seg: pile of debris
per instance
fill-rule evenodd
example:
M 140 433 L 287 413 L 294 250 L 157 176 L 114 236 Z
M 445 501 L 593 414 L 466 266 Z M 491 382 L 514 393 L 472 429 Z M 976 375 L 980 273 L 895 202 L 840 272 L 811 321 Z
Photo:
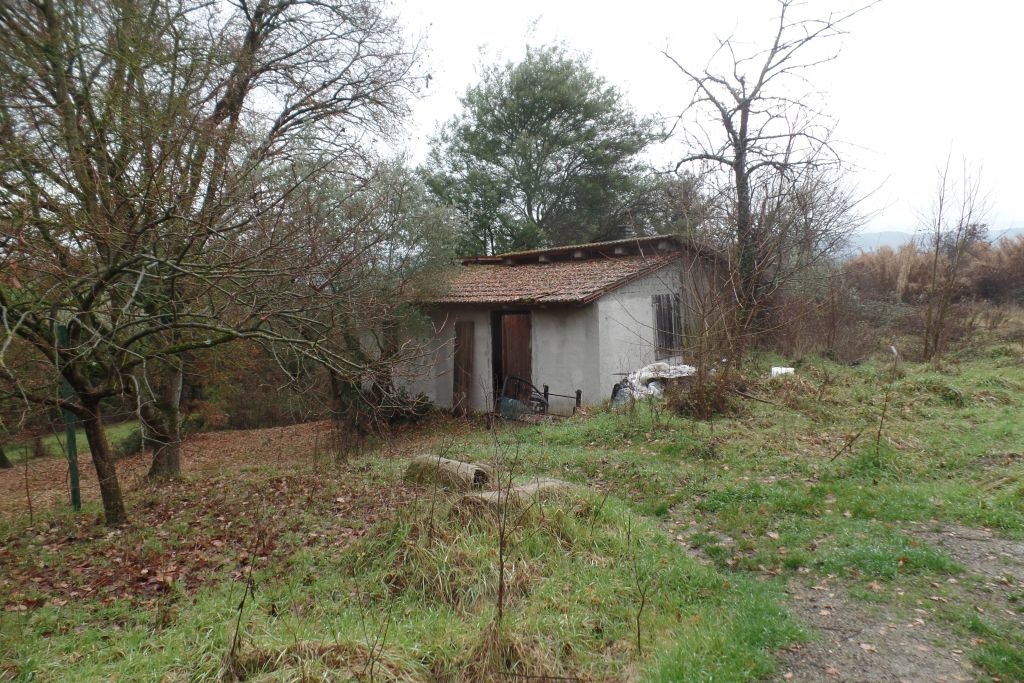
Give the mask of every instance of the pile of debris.
M 637 400 L 650 397 L 659 398 L 663 396 L 667 380 L 691 377 L 697 375 L 697 368 L 683 364 L 671 364 L 664 362 L 656 362 L 629 373 L 625 379 L 613 386 L 612 395 L 612 405 L 616 407 Z

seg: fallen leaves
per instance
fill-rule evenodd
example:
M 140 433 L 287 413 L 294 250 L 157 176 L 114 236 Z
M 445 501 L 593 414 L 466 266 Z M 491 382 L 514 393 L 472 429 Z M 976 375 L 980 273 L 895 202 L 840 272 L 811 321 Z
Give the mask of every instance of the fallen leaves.
M 62 607 L 72 602 L 97 600 L 106 605 L 118 599 L 146 605 L 180 593 L 189 595 L 210 582 L 241 578 L 252 568 L 279 566 L 286 571 L 286 559 L 299 547 L 344 548 L 362 536 L 367 528 L 386 518 L 416 495 L 401 484 L 383 489 L 351 473 L 326 474 L 311 463 L 312 444 L 321 425 L 301 425 L 287 428 L 198 435 L 186 443 L 185 478 L 153 488 L 146 484 L 126 485 L 131 524 L 112 531 L 85 517 L 58 517 L 55 521 L 12 530 L 8 538 L 0 538 L 0 588 L 15 588 L 0 599 L 7 612 L 27 612 L 46 605 Z M 281 466 L 274 470 L 244 466 L 268 462 Z M 133 471 L 131 462 L 121 473 Z M 361 528 L 350 527 L 355 518 Z

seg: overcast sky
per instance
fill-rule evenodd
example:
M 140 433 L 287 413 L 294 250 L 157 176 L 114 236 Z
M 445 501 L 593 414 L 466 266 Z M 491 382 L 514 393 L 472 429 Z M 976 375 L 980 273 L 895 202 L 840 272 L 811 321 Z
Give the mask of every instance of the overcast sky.
M 935 194 L 936 173 L 949 154 L 982 166 L 982 177 L 990 199 L 992 231 L 1024 225 L 1024 175 L 1019 121 L 1024 110 L 1024 4 L 1013 0 L 883 0 L 847 23 L 848 33 L 833 44 L 841 49 L 838 59 L 811 72 L 813 87 L 824 94 L 826 111 L 837 121 L 836 137 L 844 143 L 843 156 L 857 166 L 852 178 L 863 193 L 872 193 L 865 206 L 876 214 L 867 229 L 911 231 Z M 775 3 L 768 0 L 633 0 L 614 2 L 575 0 L 397 0 L 397 9 L 406 27 L 426 40 L 426 65 L 433 78 L 423 98 L 415 103 L 409 148 L 415 162 L 423 159 L 429 136 L 460 109 L 458 97 L 478 79 L 481 64 L 520 59 L 526 46 L 560 42 L 589 56 L 593 70 L 623 91 L 638 113 L 673 117 L 684 108 L 692 92 L 662 50 L 688 66 L 701 67 L 715 49 L 715 38 L 730 35 L 750 46 L 764 45 L 773 36 Z M 823 16 L 831 9 L 850 9 L 853 5 L 824 0 L 807 0 L 800 14 Z M 666 162 L 683 154 L 680 145 L 672 141 L 656 157 Z

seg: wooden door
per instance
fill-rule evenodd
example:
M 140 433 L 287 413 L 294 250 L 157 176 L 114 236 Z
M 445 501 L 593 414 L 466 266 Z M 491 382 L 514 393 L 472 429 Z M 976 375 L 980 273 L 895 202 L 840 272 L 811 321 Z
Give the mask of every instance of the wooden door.
M 454 414 L 458 416 L 466 416 L 469 409 L 469 394 L 473 373 L 474 325 L 473 321 L 456 321 L 455 326 L 453 383 L 453 394 L 452 405 Z
M 499 331 L 500 344 L 497 375 L 498 385 L 496 389 L 500 392 L 506 377 L 512 377 L 532 383 L 531 315 L 527 312 L 499 314 Z M 524 401 L 529 401 L 529 388 L 524 382 L 509 383 L 509 397 Z

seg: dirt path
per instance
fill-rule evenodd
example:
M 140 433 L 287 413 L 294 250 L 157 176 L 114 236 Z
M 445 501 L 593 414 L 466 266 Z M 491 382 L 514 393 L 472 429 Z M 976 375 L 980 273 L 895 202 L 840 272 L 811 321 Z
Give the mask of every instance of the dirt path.
M 974 528 L 957 525 L 944 525 L 941 529 L 911 528 L 911 534 L 941 549 L 970 572 L 983 578 L 986 584 L 997 590 L 1001 590 L 1024 587 L 1024 542 L 998 538 L 991 530 Z
M 914 608 L 858 600 L 848 593 L 841 579 L 830 577 L 815 584 L 811 576 L 795 576 L 789 584 L 787 606 L 812 634 L 811 642 L 798 644 L 780 653 L 777 681 L 837 681 L 862 683 L 941 682 L 975 681 L 982 673 L 970 660 L 969 644 L 926 605 Z M 977 611 L 1006 619 L 1020 619 L 1020 606 L 1012 602 L 1024 589 L 1024 542 L 1000 538 L 990 530 L 951 525 L 908 523 L 905 534 L 941 549 L 964 568 L 964 574 L 956 579 L 951 577 L 946 587 L 955 593 L 958 604 L 973 605 Z M 670 521 L 665 528 L 688 553 L 703 564 L 715 564 L 692 540 L 697 534 L 712 535 L 723 547 L 734 547 L 734 540 L 707 527 Z
M 806 585 L 793 581 L 789 587 L 790 600 L 788 607 L 817 636 L 812 642 L 796 645 L 781 654 L 779 668 L 781 681 L 839 681 L 872 683 L 938 681 L 944 682 L 974 681 L 978 673 L 963 650 L 954 645 L 957 639 L 943 624 L 933 620 L 927 611 L 921 610 L 912 615 L 900 614 L 890 606 L 866 603 L 851 597 L 833 582 Z
M 915 609 L 913 613 L 899 612 L 890 605 L 872 604 L 852 598 L 834 581 L 815 585 L 793 582 L 789 587 L 791 609 L 820 638 L 787 650 L 780 658 L 781 681 L 812 681 L 825 680 L 874 682 L 927 681 L 972 681 L 981 673 L 969 661 L 961 640 L 926 609 Z M 956 585 L 960 603 L 973 604 L 978 611 L 1019 619 L 1019 607 L 1014 607 L 1010 599 L 1024 588 L 1024 542 L 999 538 L 990 530 L 948 524 L 938 528 L 931 525 L 911 523 L 905 533 L 942 549 L 966 570 Z

